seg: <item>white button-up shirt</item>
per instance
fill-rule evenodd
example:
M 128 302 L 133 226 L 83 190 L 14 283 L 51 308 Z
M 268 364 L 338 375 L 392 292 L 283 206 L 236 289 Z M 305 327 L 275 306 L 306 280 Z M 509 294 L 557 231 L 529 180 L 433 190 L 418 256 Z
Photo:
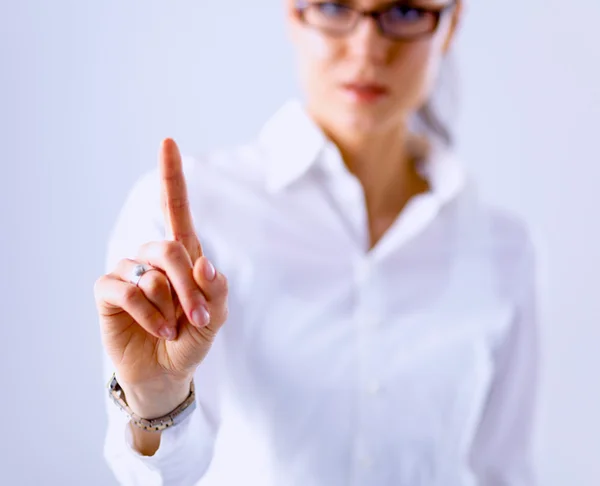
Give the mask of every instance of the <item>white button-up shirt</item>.
M 206 254 L 230 281 L 230 317 L 195 377 L 198 407 L 182 425 L 163 431 L 160 447 L 154 456 L 144 457 L 134 451 L 126 416 L 106 398 L 109 422 L 105 445 L 106 460 L 123 485 L 162 485 L 387 486 L 520 486 L 533 484 L 530 452 L 537 369 L 537 337 L 534 252 L 529 232 L 519 220 L 480 201 L 462 167 L 450 151 L 436 149 L 423 169 L 432 189 L 412 199 L 376 246 L 370 250 L 367 214 L 361 184 L 345 167 L 339 153 L 307 115 L 300 102 L 290 101 L 269 121 L 253 144 L 185 159 L 184 166 L 195 224 Z M 129 195 L 110 238 L 106 271 L 111 271 L 121 257 L 134 257 L 143 242 L 164 239 L 158 172 L 154 170 L 142 176 Z M 114 370 L 106 359 L 106 380 Z

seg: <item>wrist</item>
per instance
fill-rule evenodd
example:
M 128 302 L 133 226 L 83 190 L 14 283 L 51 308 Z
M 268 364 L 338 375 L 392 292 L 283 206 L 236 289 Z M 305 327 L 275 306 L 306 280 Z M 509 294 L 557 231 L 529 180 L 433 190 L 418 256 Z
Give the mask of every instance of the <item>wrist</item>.
M 162 384 L 153 383 L 148 385 L 143 385 L 130 386 L 126 384 L 121 384 L 125 401 L 133 413 L 138 416 L 149 420 L 167 415 L 174 410 L 185 401 L 190 394 L 190 389 L 192 378 L 188 380 L 173 382 Z

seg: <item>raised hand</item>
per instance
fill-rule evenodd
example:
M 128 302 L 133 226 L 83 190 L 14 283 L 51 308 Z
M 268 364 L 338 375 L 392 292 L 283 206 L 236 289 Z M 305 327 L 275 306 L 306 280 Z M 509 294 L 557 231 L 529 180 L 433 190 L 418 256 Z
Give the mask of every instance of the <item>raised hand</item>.
M 179 150 L 174 141 L 167 138 L 161 145 L 160 158 L 161 196 L 167 239 L 142 245 L 135 260 L 123 258 L 112 272 L 99 278 L 95 286 L 95 298 L 101 326 L 103 344 L 114 365 L 118 380 L 128 397 L 128 404 L 139 415 L 149 418 L 167 413 L 184 400 L 195 370 L 207 354 L 217 332 L 227 317 L 227 281 L 202 254 L 202 246 L 195 232 Z M 134 271 L 144 264 L 146 271 L 136 278 Z

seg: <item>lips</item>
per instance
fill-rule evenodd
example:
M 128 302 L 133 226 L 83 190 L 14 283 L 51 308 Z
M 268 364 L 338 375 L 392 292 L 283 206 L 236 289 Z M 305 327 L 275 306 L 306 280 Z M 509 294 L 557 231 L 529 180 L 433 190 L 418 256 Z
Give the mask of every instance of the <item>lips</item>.
M 361 92 L 375 94 L 384 95 L 382 94 L 387 94 L 389 90 L 384 86 L 379 84 L 373 83 L 356 83 L 346 83 L 343 85 L 345 89 Z
M 356 101 L 367 102 L 377 101 L 389 94 L 389 89 L 381 84 L 365 82 L 350 82 L 342 85 L 343 90 Z

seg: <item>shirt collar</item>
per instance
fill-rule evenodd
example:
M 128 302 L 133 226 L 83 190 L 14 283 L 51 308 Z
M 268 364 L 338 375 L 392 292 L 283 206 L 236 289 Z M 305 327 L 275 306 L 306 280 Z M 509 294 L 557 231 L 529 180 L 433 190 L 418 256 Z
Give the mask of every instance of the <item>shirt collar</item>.
M 466 181 L 466 170 L 454 151 L 450 148 L 433 143 L 430 147 L 430 153 L 423 165 L 419 169 L 421 174 L 429 183 L 431 195 L 435 197 L 441 205 L 446 203 L 459 193 L 465 185 Z
M 261 146 L 267 153 L 267 185 L 269 190 L 276 192 L 284 188 L 305 174 L 318 159 L 321 152 L 327 142 L 325 135 L 310 117 L 299 100 L 293 99 L 283 105 L 264 126 L 259 135 L 259 142 Z
M 325 148 L 331 144 L 322 131 L 308 114 L 299 99 L 292 99 L 285 103 L 265 124 L 259 135 L 259 143 L 266 152 L 268 161 L 266 178 L 267 188 L 273 192 L 278 192 L 302 177 L 320 159 Z M 464 167 L 453 150 L 438 144 L 432 144 L 426 161 L 420 169 L 422 176 L 428 180 L 432 195 L 442 204 L 450 200 L 463 188 L 466 178 Z

